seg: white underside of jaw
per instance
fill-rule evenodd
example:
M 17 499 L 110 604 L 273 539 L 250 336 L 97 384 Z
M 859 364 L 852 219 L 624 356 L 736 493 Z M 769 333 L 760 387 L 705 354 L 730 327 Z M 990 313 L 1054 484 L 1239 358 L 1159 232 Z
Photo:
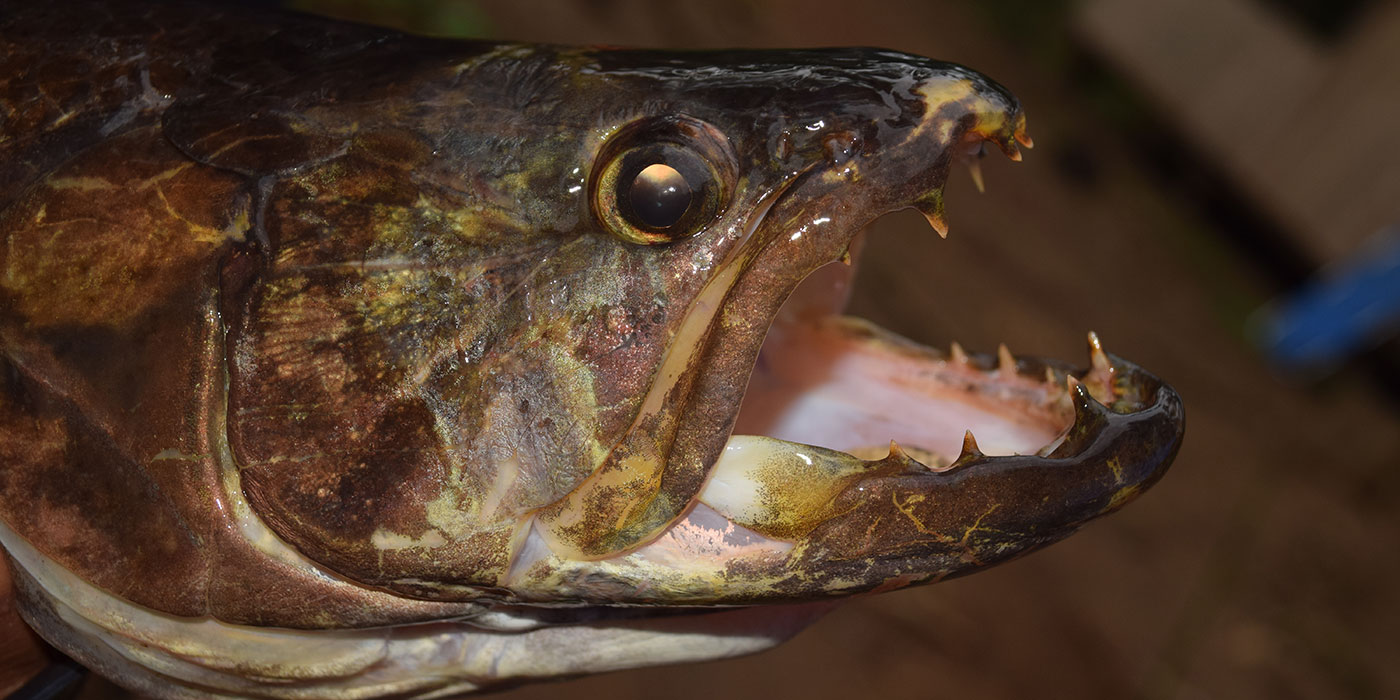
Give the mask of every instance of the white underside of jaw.
M 16 579 L 33 581 L 27 587 L 53 614 L 38 618 L 25 607 L 27 620 L 64 651 L 145 696 L 167 698 L 259 697 L 297 700 L 393 697 L 412 698 L 449 697 L 506 682 L 603 672 L 655 665 L 711 660 L 753 653 L 781 643 L 824 613 L 827 606 L 781 606 L 773 609 L 727 611 L 677 618 L 642 618 L 587 625 L 519 626 L 518 631 L 496 632 L 467 622 L 449 621 L 396 627 L 354 630 L 295 630 L 238 625 L 207 618 L 180 618 L 130 603 L 79 579 L 0 522 L 0 541 L 18 570 Z

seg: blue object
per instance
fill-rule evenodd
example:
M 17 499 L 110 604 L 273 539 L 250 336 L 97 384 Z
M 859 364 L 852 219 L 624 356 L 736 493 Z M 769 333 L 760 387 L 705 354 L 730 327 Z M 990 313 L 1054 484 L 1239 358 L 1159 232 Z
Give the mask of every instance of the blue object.
M 1400 227 L 1392 227 L 1377 234 L 1352 257 L 1323 273 L 1288 296 L 1261 310 L 1253 323 L 1256 339 L 1274 363 L 1288 370 L 1310 372 L 1325 371 L 1382 342 L 1400 329 Z

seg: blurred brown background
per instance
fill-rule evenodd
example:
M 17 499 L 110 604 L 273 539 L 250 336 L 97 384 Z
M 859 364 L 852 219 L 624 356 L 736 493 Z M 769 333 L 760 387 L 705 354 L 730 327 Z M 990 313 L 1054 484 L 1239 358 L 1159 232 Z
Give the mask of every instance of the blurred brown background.
M 1037 146 L 1020 165 L 988 157 L 984 196 L 959 172 L 949 190 L 952 237 L 941 242 L 917 214 L 904 211 L 876 222 L 853 311 L 924 343 L 992 350 L 1003 340 L 1016 352 L 1082 359 L 1084 331 L 1094 328 L 1112 349 L 1173 382 L 1187 403 L 1188 437 L 1174 469 L 1157 488 L 1125 511 L 1044 552 L 967 579 L 855 601 L 778 650 L 735 661 L 630 672 L 520 689 L 500 696 L 511 699 L 730 698 L 1400 698 L 1400 437 L 1394 340 L 1309 383 L 1276 374 L 1247 339 L 1250 313 L 1352 255 L 1377 231 L 1400 222 L 1400 4 L 1374 1 L 1126 0 L 965 2 L 776 0 L 651 3 L 635 0 L 403 2 L 301 0 L 299 8 L 441 33 L 552 42 L 680 47 L 878 45 L 965 63 L 1009 86 L 1025 103 Z
M 969 578 L 853 602 L 775 651 L 740 660 L 624 673 L 515 690 L 503 698 L 696 698 L 1400 698 L 1400 417 L 1389 376 L 1393 342 L 1315 385 L 1276 376 L 1245 337 L 1251 312 L 1355 251 L 1376 231 L 1400 221 L 1400 7 L 1397 3 L 1234 0 L 945 1 L 728 0 L 677 4 L 615 0 L 407 3 L 304 0 L 301 6 L 449 33 L 550 42 L 680 47 L 878 45 L 965 63 L 1009 86 L 1026 105 L 1037 146 L 1022 165 L 988 157 L 985 195 L 957 172 L 949 192 L 950 239 L 940 241 L 915 212 L 896 213 L 876 223 L 853 311 L 922 342 L 990 350 L 1004 340 L 1016 352 L 1082 359 L 1084 331 L 1097 330 L 1110 348 L 1171 381 L 1186 399 L 1189 429 L 1175 468 L 1156 489 L 1121 513 L 1042 553 Z

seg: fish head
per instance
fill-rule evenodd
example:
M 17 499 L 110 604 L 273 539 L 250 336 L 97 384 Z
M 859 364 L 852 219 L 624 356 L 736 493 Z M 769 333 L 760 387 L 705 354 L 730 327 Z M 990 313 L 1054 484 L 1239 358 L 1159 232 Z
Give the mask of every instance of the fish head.
M 690 506 L 731 433 L 757 357 L 771 324 L 799 284 L 824 268 L 784 315 L 791 317 L 837 312 L 844 303 L 860 233 L 875 217 L 914 206 L 944 235 L 943 188 L 953 163 L 978 158 L 987 142 L 1019 160 L 1018 142 L 1030 144 L 1021 107 L 1005 88 L 961 66 L 879 49 L 677 53 L 617 51 L 596 54 L 597 65 L 580 71 L 589 88 L 572 103 L 597 105 L 595 113 L 613 118 L 594 128 L 607 136 L 590 156 L 589 207 L 600 230 L 624 242 L 663 248 L 654 252 L 686 286 L 668 299 L 675 323 L 665 329 L 650 367 L 619 366 L 618 377 L 648 377 L 631 431 L 614 445 L 609 460 L 568 498 L 541 512 L 552 547 L 586 559 L 613 555 L 653 538 Z M 691 207 L 672 226 L 650 227 L 636 208 L 638 197 L 654 196 L 647 176 L 658 170 L 685 174 Z
M 964 67 L 874 48 L 794 51 L 669 53 L 587 50 L 569 54 L 551 92 L 527 93 L 517 111 L 536 123 L 567 122 L 530 113 L 563 109 L 576 120 L 566 147 L 541 150 L 542 171 L 572 182 L 567 206 L 540 209 L 566 212 L 589 272 L 562 312 L 561 350 L 584 363 L 568 377 L 573 396 L 590 396 L 557 422 L 592 424 L 611 410 L 618 420 L 592 433 L 590 457 L 558 491 L 512 520 L 509 567 L 495 572 L 510 601 L 534 604 L 653 605 L 747 605 L 820 599 L 938 580 L 1030 552 L 1121 506 L 1160 478 L 1181 442 L 1181 404 L 1169 387 L 1129 362 L 1108 355 L 1091 334 L 1091 365 L 1081 370 L 1050 361 L 924 349 L 856 319 L 840 318 L 865 225 L 887 212 L 914 207 L 944 236 L 943 189 L 954 164 L 975 165 L 989 146 L 1016 160 L 1031 144 L 1022 107 L 1004 87 Z M 597 282 L 623 283 L 624 293 L 604 300 L 580 291 Z M 635 309 L 652 309 L 651 323 L 636 323 Z M 530 404 L 545 417 L 563 404 Z M 505 442 L 526 445 L 533 437 L 519 432 Z
M 532 568 L 618 559 L 661 536 L 691 512 L 728 444 L 769 328 L 780 315 L 805 329 L 843 305 L 860 230 L 883 213 L 913 206 L 942 228 L 942 191 L 954 162 L 975 162 L 986 143 L 1015 157 L 1028 141 L 1022 109 L 1004 88 L 970 69 L 905 54 L 869 49 L 670 53 L 503 45 L 461 57 L 449 43 L 442 54 L 427 50 L 406 76 L 403 64 L 359 66 L 360 81 L 334 84 L 311 72 L 247 98 L 194 101 L 167 110 L 165 132 L 198 160 L 268 180 L 252 264 L 226 266 L 231 345 L 229 445 L 241 489 L 280 539 L 357 581 L 435 600 L 475 600 L 487 586 L 513 600 L 651 603 L 606 590 L 564 590 L 551 576 L 520 584 Z M 671 602 L 755 602 L 785 595 L 738 589 Z
M 104 84 L 36 137 L 0 139 L 13 189 L 0 195 L 6 271 L 0 315 L 0 433 L 9 449 L 0 496 L 1 534 L 30 624 L 68 653 L 152 693 L 175 681 L 252 693 L 283 682 L 362 685 L 377 692 L 434 692 L 751 652 L 778 643 L 839 599 L 959 576 L 1050 544 L 1133 499 L 1163 475 L 1184 435 L 1181 400 L 1165 383 L 1091 339 L 1088 365 L 927 348 L 840 313 L 868 223 L 891 211 L 915 207 L 944 235 L 943 190 L 951 170 L 991 149 L 1015 158 L 1030 144 L 1021 107 L 1005 88 L 964 67 L 879 49 L 665 52 L 435 41 L 301 18 L 192 17 L 203 8 L 120 6 L 103 26 Z M 35 8 L 25 39 L 68 26 Z M 42 70 L 5 88 L 40 95 Z M 169 32 L 144 31 L 156 12 L 176 13 Z

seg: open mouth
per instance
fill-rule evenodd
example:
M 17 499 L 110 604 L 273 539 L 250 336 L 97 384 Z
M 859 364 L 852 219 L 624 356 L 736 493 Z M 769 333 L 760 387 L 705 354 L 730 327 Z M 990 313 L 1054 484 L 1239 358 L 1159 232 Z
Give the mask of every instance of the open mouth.
M 1119 396 L 1144 387 L 1119 387 L 1118 368 L 1095 334 L 1089 333 L 1089 364 L 1081 369 L 1036 358 L 1018 359 L 1003 345 L 992 355 L 969 355 L 957 342 L 942 350 L 921 346 L 857 317 L 820 312 L 814 296 L 842 297 L 850 275 L 835 263 L 805 280 L 777 317 L 760 352 L 733 434 L 699 501 L 739 521 L 761 527 L 783 519 L 782 510 L 798 507 L 775 494 L 794 489 L 788 478 L 764 466 L 784 451 L 797 453 L 801 444 L 841 454 L 852 480 L 859 480 L 864 470 L 855 465 L 889 460 L 904 466 L 910 474 L 954 472 L 976 461 L 991 462 L 1000 457 L 1049 457 L 1063 444 L 1076 423 L 1076 406 L 1088 418 L 1113 415 L 1112 405 L 1127 413 L 1141 408 L 1142 396 Z
M 1012 355 L 1004 346 L 993 355 L 971 355 L 955 344 L 942 351 L 915 344 L 860 319 L 841 316 L 864 226 L 877 215 L 905 207 L 919 208 L 940 235 L 948 233 L 943 220 L 943 187 L 952 164 L 966 163 L 980 182 L 977 160 L 988 145 L 1019 161 L 1019 146 L 1031 146 L 1020 107 L 999 88 L 954 71 L 926 81 L 915 91 L 928 107 L 898 148 L 910 156 L 877 163 L 862 175 L 827 148 L 827 168 L 804 173 L 758 214 L 744 265 L 728 264 L 685 319 L 717 331 L 680 357 L 702 357 L 703 374 L 687 395 L 652 387 L 653 409 L 684 395 L 683 426 L 668 458 L 647 462 L 665 471 L 625 476 L 634 493 L 654 488 L 647 515 L 618 518 L 615 533 L 651 518 L 655 532 L 571 557 L 531 529 L 503 584 L 530 603 L 687 606 L 813 601 L 940 580 L 1016 557 L 1066 537 L 1089 521 L 1118 509 L 1161 478 L 1180 445 L 1184 424 L 1180 397 L 1153 375 L 1107 352 L 1092 333 L 1086 367 Z M 600 488 L 579 499 L 577 508 L 608 494 Z M 679 518 L 656 518 L 669 507 Z M 772 296 L 791 289 L 780 306 Z
M 512 566 L 506 585 L 518 592 L 549 588 L 552 602 L 685 606 L 797 602 L 891 589 L 961 575 L 1050 544 L 1132 500 L 1161 477 L 1181 442 L 1183 423 L 1180 400 L 1167 385 L 1131 363 L 1108 353 L 1092 332 L 1085 366 L 1014 356 L 1003 346 L 994 354 L 970 354 L 954 343 L 946 351 L 922 346 L 858 318 L 842 315 L 863 233 L 855 235 L 845 256 L 808 274 L 773 317 L 753 367 L 728 441 L 684 515 L 647 543 L 619 554 L 580 562 L 557 556 L 533 533 Z
M 1112 365 L 1095 338 L 1091 339 L 1092 362 L 1087 372 L 1033 361 L 1018 362 L 1005 347 L 994 356 L 970 356 L 955 342 L 944 352 L 922 347 L 859 319 L 825 311 L 838 308 L 851 279 L 850 267 L 836 263 L 821 269 L 804 281 L 780 312 L 760 352 L 734 432 L 736 436 L 757 435 L 838 450 L 866 460 L 885 458 L 892 442 L 918 462 L 932 470 L 946 469 L 975 444 L 986 455 L 1047 454 L 1074 423 L 1069 391 L 1071 375 L 1083 382 L 1091 395 L 1103 402 L 1112 401 Z

